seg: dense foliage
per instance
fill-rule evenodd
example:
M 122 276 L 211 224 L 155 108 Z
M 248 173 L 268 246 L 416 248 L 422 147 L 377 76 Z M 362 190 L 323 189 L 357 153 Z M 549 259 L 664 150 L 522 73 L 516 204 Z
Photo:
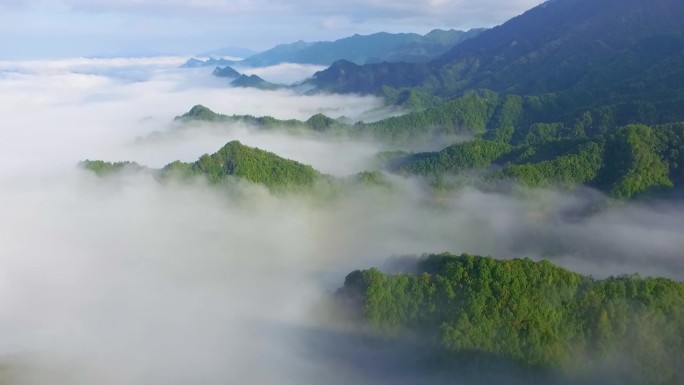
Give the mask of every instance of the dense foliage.
M 684 25 L 684 2 L 673 0 L 651 2 L 644 0 L 558 0 L 545 3 L 506 23 L 458 45 L 445 55 L 429 63 L 384 63 L 362 66 L 346 61 L 335 62 L 330 68 L 315 75 L 313 82 L 319 89 L 383 95 L 389 102 L 413 108 L 413 113 L 368 124 L 357 123 L 355 129 L 382 140 L 399 143 L 431 140 L 438 136 L 468 134 L 487 141 L 477 141 L 469 146 L 454 146 L 435 153 L 411 155 L 400 161 L 393 161 L 393 168 L 419 174 L 461 171 L 467 168 L 486 168 L 494 163 L 504 170 L 494 172 L 496 177 L 512 178 L 533 186 L 550 183 L 569 185 L 583 183 L 597 187 L 617 198 L 628 198 L 682 187 L 682 127 L 672 123 L 684 121 Z M 484 151 L 491 148 L 504 149 L 489 141 L 510 145 L 508 153 Z
M 512 163 L 504 169 L 501 174 L 507 177 L 512 178 L 529 186 L 538 186 L 546 184 L 550 184 L 572 186 L 576 184 L 589 182 L 595 180 L 602 166 L 603 158 L 603 151 L 601 145 L 594 142 L 580 145 L 572 153 L 561 155 L 550 160 L 546 160 L 535 163 L 529 163 L 517 165 Z
M 93 172 L 99 176 L 105 176 L 120 172 L 126 170 L 135 171 L 139 171 L 145 168 L 134 162 L 127 161 L 119 162 L 108 162 L 100 160 L 86 160 L 79 163 L 79 166 L 85 169 Z
M 672 187 L 673 183 L 669 178 L 669 169 L 667 164 L 658 153 L 657 138 L 653 130 L 649 127 L 641 125 L 631 125 L 623 128 L 611 135 L 606 142 L 606 156 L 607 162 L 603 172 L 607 188 L 615 197 L 630 197 L 637 193 L 660 187 Z
M 597 280 L 562 269 L 546 261 L 536 262 L 529 260 L 496 260 L 490 257 L 442 255 L 430 255 L 419 263 L 417 273 L 387 275 L 376 269 L 354 272 L 348 275 L 339 294 L 354 307 L 368 324 L 391 335 L 412 334 L 423 340 L 432 341 L 439 349 L 451 354 L 478 352 L 511 359 L 526 367 L 555 369 L 571 373 L 587 370 L 597 370 L 619 357 L 627 365 L 612 369 L 626 376 L 626 383 L 677 384 L 684 380 L 684 345 L 680 344 L 684 336 L 684 284 L 661 278 L 654 279 L 629 276 Z
M 203 155 L 195 163 L 185 163 L 177 161 L 169 164 L 162 169 L 162 176 L 178 176 L 183 177 L 204 176 L 212 183 L 220 183 L 231 177 L 239 177 L 254 183 L 262 184 L 272 189 L 277 189 L 310 186 L 322 175 L 310 166 L 291 160 L 285 159 L 267 151 L 245 146 L 236 140 L 228 143 L 216 153 Z
M 410 108 L 413 112 L 371 123 L 343 124 L 318 115 L 306 122 L 276 120 L 268 117 L 243 120 L 261 127 L 295 127 L 367 137 L 406 147 L 457 136 L 474 136 L 473 143 L 459 143 L 431 153 L 407 154 L 403 158 L 392 157 L 388 163 L 388 170 L 430 176 L 477 169 L 488 177 L 512 179 L 530 186 L 586 184 L 598 188 L 616 198 L 627 199 L 684 187 L 684 136 L 682 124 L 672 123 L 684 121 L 684 25 L 684 2 L 672 0 L 660 0 L 653 4 L 644 0 L 558 0 L 545 3 L 506 23 L 458 45 L 440 58 L 429 63 L 385 63 L 361 66 L 349 61 L 340 61 L 316 75 L 314 81 L 321 89 L 358 92 L 372 92 L 383 96 L 390 103 Z
M 395 186 L 384 173 L 379 171 L 363 171 L 348 177 L 338 178 L 323 174 L 308 165 L 280 157 L 270 152 L 246 146 L 237 141 L 231 141 L 214 154 L 205 154 L 195 162 L 189 163 L 178 161 L 171 162 L 161 169 L 149 169 L 132 162 L 121 162 L 111 163 L 98 160 L 94 161 L 87 160 L 80 163 L 81 167 L 93 172 L 100 177 L 107 177 L 126 170 L 134 171 L 147 170 L 162 182 L 172 179 L 184 181 L 203 177 L 212 185 L 223 185 L 235 180 L 243 180 L 264 186 L 273 192 L 310 193 L 321 198 L 329 198 L 359 187 L 381 188 L 385 192 L 393 190 Z
M 457 172 L 470 169 L 487 167 L 495 160 L 500 158 L 505 154 L 511 151 L 511 146 L 505 143 L 480 140 L 471 141 L 455 144 L 435 153 L 423 153 L 410 156 L 405 164 L 399 166 L 399 170 L 405 173 L 412 173 L 425 175 L 445 173 L 446 172 Z
M 503 97 L 489 91 L 477 91 L 428 109 L 371 123 L 347 124 L 318 113 L 306 121 L 294 120 L 279 120 L 271 117 L 231 116 L 217 114 L 203 106 L 195 106 L 186 114 L 175 119 L 182 122 L 197 121 L 246 124 L 261 129 L 280 129 L 332 133 L 354 137 L 366 137 L 390 143 L 419 143 L 435 137 L 462 134 L 475 135 L 476 139 L 454 144 L 439 151 L 414 154 L 398 151 L 384 153 L 379 159 L 389 171 L 427 176 L 437 176 L 471 170 L 486 171 L 486 175 L 499 179 L 512 179 L 529 186 L 558 185 L 569 187 L 579 184 L 594 186 L 617 198 L 625 199 L 684 187 L 684 124 L 673 124 L 648 126 L 635 124 L 619 125 L 631 121 L 619 112 L 625 106 L 619 105 L 583 112 L 578 117 L 559 122 L 537 122 L 543 118 L 537 113 L 534 106 L 556 103 L 551 99 L 510 95 Z
M 356 129 L 370 136 L 392 142 L 425 141 L 436 135 L 449 135 L 469 133 L 484 133 L 488 122 L 493 113 L 498 101 L 497 95 L 491 92 L 481 91 L 483 92 L 471 92 L 459 98 L 442 103 L 438 106 L 396 117 L 393 117 L 369 124 L 356 124 Z

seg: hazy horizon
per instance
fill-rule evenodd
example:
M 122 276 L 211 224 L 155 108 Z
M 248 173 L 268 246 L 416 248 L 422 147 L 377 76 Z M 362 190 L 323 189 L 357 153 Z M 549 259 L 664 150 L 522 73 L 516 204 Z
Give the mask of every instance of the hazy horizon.
M 423 34 L 437 28 L 448 29 L 465 29 L 495 26 L 539 4 L 541 0 L 516 0 L 501 4 L 497 1 L 452 0 L 406 3 L 390 1 L 356 1 L 349 3 L 298 1 L 285 4 L 272 0 L 261 0 L 256 2 L 192 1 L 178 1 L 164 2 L 156 0 L 131 1 L 55 0 L 0 1 L 0 59 L 22 59 L 80 57 L 116 57 L 178 55 L 190 56 L 224 47 L 239 47 L 261 52 L 278 44 L 301 40 L 310 41 L 333 40 L 357 34 L 369 34 L 379 32 L 410 32 Z

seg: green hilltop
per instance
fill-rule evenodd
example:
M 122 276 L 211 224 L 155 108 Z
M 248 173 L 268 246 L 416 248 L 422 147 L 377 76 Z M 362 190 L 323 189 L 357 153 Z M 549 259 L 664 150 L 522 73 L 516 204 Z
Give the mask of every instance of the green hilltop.
M 321 114 L 314 115 L 306 121 L 292 120 L 279 120 L 271 117 L 231 116 L 217 114 L 203 106 L 195 106 L 186 114 L 177 118 L 180 122 L 199 121 L 248 124 L 261 129 L 285 129 L 329 133 L 383 141 L 387 143 L 417 143 L 441 135 L 474 135 L 476 139 L 451 145 L 439 151 L 422 153 L 399 153 L 384 162 L 386 170 L 404 175 L 418 175 L 440 180 L 446 176 L 477 170 L 486 180 L 512 180 L 531 187 L 546 186 L 562 186 L 569 188 L 582 184 L 597 188 L 616 198 L 625 199 L 647 195 L 651 193 L 659 194 L 684 188 L 684 175 L 682 169 L 684 149 L 684 124 L 647 125 L 630 123 L 648 119 L 636 108 L 622 115 L 623 105 L 584 112 L 581 117 L 563 122 L 537 123 L 542 118 L 526 107 L 541 103 L 537 97 L 502 96 L 492 92 L 473 92 L 435 107 L 372 123 L 345 124 Z
M 220 183 L 231 177 L 238 177 L 254 183 L 261 184 L 273 189 L 312 186 L 322 175 L 310 166 L 291 160 L 280 157 L 270 152 L 242 145 L 239 141 L 231 141 L 215 153 L 210 155 L 206 154 L 202 156 L 194 163 L 185 163 L 176 161 L 163 167 L 161 171 L 163 176 L 195 177 L 200 176 L 206 177 L 210 183 Z
M 204 179 L 211 185 L 224 185 L 236 179 L 264 186 L 273 192 L 284 192 L 319 193 L 326 196 L 342 191 L 346 188 L 364 187 L 381 187 L 385 189 L 392 189 L 393 185 L 381 171 L 364 171 L 347 177 L 337 178 L 321 173 L 309 165 L 281 157 L 271 152 L 243 145 L 238 141 L 230 141 L 215 153 L 202 155 L 196 162 L 173 161 L 160 169 L 153 169 L 142 166 L 134 162 L 109 162 L 98 160 L 87 160 L 79 163 L 80 167 L 101 177 L 109 177 L 125 172 L 138 172 L 143 171 L 152 173 L 159 181 Z
M 385 274 L 376 269 L 351 272 L 337 295 L 358 317 L 359 321 L 392 338 L 411 338 L 433 346 L 435 353 L 447 367 L 456 370 L 486 370 L 501 361 L 515 363 L 520 369 L 519 373 L 542 371 L 559 374 L 575 380 L 569 383 L 581 383 L 581 373 L 596 373 L 618 356 L 623 364 L 604 374 L 627 384 L 679 384 L 683 374 L 680 364 L 684 361 L 684 346 L 680 342 L 684 336 L 684 284 L 661 278 L 641 278 L 637 276 L 624 276 L 598 280 L 562 269 L 547 261 L 535 262 L 528 259 L 500 260 L 480 256 L 440 254 L 428 256 L 419 262 L 415 274 Z

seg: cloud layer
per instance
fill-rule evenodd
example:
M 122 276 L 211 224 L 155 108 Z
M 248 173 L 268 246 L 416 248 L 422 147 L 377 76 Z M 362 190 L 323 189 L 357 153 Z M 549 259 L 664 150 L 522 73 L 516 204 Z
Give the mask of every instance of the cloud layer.
M 373 97 L 339 96 L 330 95 L 306 96 L 287 91 L 267 91 L 229 88 L 223 81 L 210 75 L 211 69 L 186 70 L 174 68 L 183 62 L 178 58 L 155 59 L 84 59 L 49 62 L 0 62 L 0 80 L 4 89 L 0 93 L 0 112 L 4 117 L 0 140 L 14 144 L 0 155 L 0 170 L 14 169 L 18 173 L 24 173 L 28 165 L 37 168 L 65 169 L 85 158 L 103 158 L 111 160 L 131 159 L 158 166 L 175 159 L 192 160 L 207 152 L 213 152 L 221 146 L 200 138 L 183 145 L 162 147 L 168 152 L 160 153 L 140 149 L 135 143 L 135 139 L 167 128 L 174 117 L 188 111 L 194 104 L 202 104 L 225 114 L 249 114 L 257 116 L 271 116 L 282 119 L 296 118 L 305 120 L 319 112 L 334 117 L 346 116 L 359 119 L 367 112 L 382 108 L 381 101 Z M 296 75 L 311 75 L 317 67 L 298 66 L 296 72 L 289 67 L 260 70 L 265 79 L 273 81 L 296 80 Z M 229 134 L 217 139 L 219 143 L 230 138 Z
M 0 358 L 0 379 L 15 385 L 75 385 L 202 384 L 245 383 L 314 384 L 441 383 L 433 379 L 407 376 L 407 357 L 396 356 L 395 349 L 357 339 L 322 306 L 350 270 L 375 266 L 390 268 L 397 257 L 433 252 L 492 254 L 497 257 L 545 257 L 570 268 L 600 277 L 634 272 L 684 279 L 683 239 L 684 209 L 680 203 L 617 204 L 590 190 L 563 192 L 539 190 L 485 191 L 467 188 L 435 196 L 418 180 L 395 178 L 396 191 L 360 188 L 329 200 L 271 194 L 262 187 L 240 183 L 227 190 L 211 188 L 203 183 L 161 185 L 148 175 L 128 174 L 104 181 L 74 167 L 84 157 L 140 161 L 155 167 L 173 159 L 191 160 L 234 139 L 310 163 L 328 172 L 344 175 L 366 169 L 377 145 L 318 137 L 265 133 L 243 126 L 193 127 L 179 131 L 168 124 L 172 118 L 200 102 L 220 112 L 302 118 L 319 111 L 358 118 L 381 105 L 377 99 L 348 96 L 302 96 L 291 93 L 226 88 L 205 71 L 176 70 L 177 58 L 155 61 L 119 60 L 2 63 L 0 79 L 0 142 L 12 144 L 0 152 Z M 274 69 L 270 76 L 285 76 Z

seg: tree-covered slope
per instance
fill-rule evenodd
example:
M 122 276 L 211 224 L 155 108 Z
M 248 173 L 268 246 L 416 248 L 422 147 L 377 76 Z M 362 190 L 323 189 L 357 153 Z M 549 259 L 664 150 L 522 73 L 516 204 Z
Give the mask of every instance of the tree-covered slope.
M 312 167 L 293 160 L 283 158 L 273 153 L 256 148 L 246 146 L 237 141 L 230 141 L 215 153 L 202 155 L 197 161 L 190 163 L 175 161 L 157 170 L 145 168 L 133 162 L 108 162 L 97 160 L 88 160 L 81 162 L 79 166 L 98 175 L 103 177 L 115 174 L 125 170 L 134 171 L 147 170 L 162 179 L 177 178 L 183 179 L 204 178 L 211 184 L 219 184 L 229 181 L 232 177 L 263 185 L 272 190 L 292 190 L 312 187 L 317 181 L 328 177 L 317 171 Z
M 200 176 L 206 177 L 210 183 L 219 183 L 225 181 L 229 177 L 239 177 L 254 183 L 262 184 L 272 189 L 310 186 L 322 175 L 310 166 L 291 160 L 280 157 L 270 152 L 246 146 L 237 141 L 231 141 L 214 154 L 205 154 L 193 163 L 174 162 L 167 165 L 162 169 L 162 176 L 179 176 L 183 177 Z
M 558 138 L 554 136 L 538 142 L 536 135 L 524 142 L 514 145 L 499 141 L 479 139 L 455 144 L 440 151 L 405 155 L 391 160 L 388 164 L 391 170 L 407 174 L 439 177 L 471 170 L 483 171 L 485 178 L 512 180 L 531 187 L 548 186 L 552 185 L 571 187 L 583 184 L 598 188 L 614 198 L 627 199 L 684 188 L 681 167 L 684 150 L 684 124 L 671 124 L 662 126 L 628 125 L 616 130 L 613 134 L 596 138 Z
M 160 181 L 175 180 L 185 181 L 201 178 L 213 185 L 229 184 L 232 180 L 241 180 L 267 187 L 272 192 L 301 193 L 313 193 L 319 196 L 329 198 L 337 194 L 344 193 L 350 189 L 363 188 L 381 188 L 385 191 L 393 190 L 395 185 L 380 171 L 365 171 L 345 177 L 335 177 L 321 173 L 312 167 L 293 160 L 283 158 L 271 152 L 243 145 L 238 141 L 230 141 L 215 153 L 202 155 L 197 161 L 189 163 L 178 161 L 171 162 L 159 170 L 141 166 L 134 162 L 107 162 L 99 160 L 87 160 L 79 163 L 79 167 L 92 172 L 101 177 L 109 177 L 126 171 L 133 172 L 147 171 Z
M 351 127 L 320 113 L 313 115 L 305 121 L 294 119 L 282 120 L 267 116 L 258 117 L 250 115 L 229 115 L 219 114 L 204 106 L 200 105 L 196 105 L 188 112 L 175 118 L 175 121 L 183 123 L 198 122 L 223 123 L 231 123 L 244 124 L 267 130 L 280 128 L 281 129 L 307 130 L 321 132 L 335 130 L 347 130 Z
M 416 274 L 384 274 L 376 269 L 353 272 L 346 277 L 344 286 L 338 293 L 356 312 L 365 323 L 391 336 L 401 337 L 407 335 L 434 344 L 436 351 L 451 358 L 445 361 L 456 366 L 461 359 L 476 356 L 513 360 L 523 368 L 552 370 L 572 376 L 580 376 L 584 373 L 599 373 L 629 384 L 679 384 L 684 378 L 684 345 L 680 344 L 684 336 L 684 284 L 661 278 L 641 278 L 637 276 L 627 276 L 598 280 L 557 267 L 547 261 L 535 262 L 528 260 L 496 260 L 490 257 L 442 254 L 428 256 L 418 264 Z M 474 360 L 470 364 L 483 366 L 486 362 Z
M 217 113 L 206 107 L 202 105 L 195 105 L 186 113 L 180 116 L 178 116 L 173 120 L 182 122 L 199 121 L 204 121 L 208 122 L 217 121 L 221 121 L 227 118 L 228 116 Z
M 682 187 L 680 152 L 684 151 L 677 123 L 684 121 L 684 14 L 684 2 L 673 0 L 552 0 L 456 46 L 440 58 L 429 63 L 386 63 L 360 66 L 347 61 L 336 62 L 328 69 L 316 74 L 313 82 L 324 90 L 366 92 L 392 96 L 389 101 L 404 100 L 397 95 L 407 94 L 422 95 L 429 93 L 448 100 L 424 105 L 412 113 L 357 127 L 375 136 L 398 141 L 429 139 L 441 135 L 472 135 L 485 141 L 455 145 L 438 152 L 412 155 L 391 164 L 400 171 L 423 175 L 461 171 L 475 165 L 497 178 L 513 179 L 531 186 L 589 184 L 619 198 L 627 198 Z M 505 153 L 487 150 L 504 147 L 490 141 L 510 145 Z
M 583 113 L 575 118 L 568 118 L 565 122 L 537 123 L 545 118 L 535 106 L 555 102 L 536 97 L 500 96 L 494 92 L 471 92 L 433 108 L 371 123 L 345 124 L 321 114 L 314 115 L 306 121 L 294 120 L 279 120 L 271 117 L 231 116 L 217 114 L 203 106 L 195 106 L 186 114 L 175 119 L 180 122 L 202 121 L 224 124 L 244 124 L 266 130 L 279 129 L 340 135 L 352 138 L 379 140 L 387 144 L 411 144 L 424 143 L 435 137 L 454 135 L 474 135 L 473 139 L 456 143 L 437 151 L 412 154 L 399 152 L 384 161 L 386 170 L 406 175 L 437 177 L 476 170 L 487 180 L 511 180 L 531 187 L 588 185 L 599 189 L 616 198 L 627 199 L 684 188 L 684 124 L 649 125 L 625 123 L 652 119 L 635 108 L 626 114 L 624 104 Z

